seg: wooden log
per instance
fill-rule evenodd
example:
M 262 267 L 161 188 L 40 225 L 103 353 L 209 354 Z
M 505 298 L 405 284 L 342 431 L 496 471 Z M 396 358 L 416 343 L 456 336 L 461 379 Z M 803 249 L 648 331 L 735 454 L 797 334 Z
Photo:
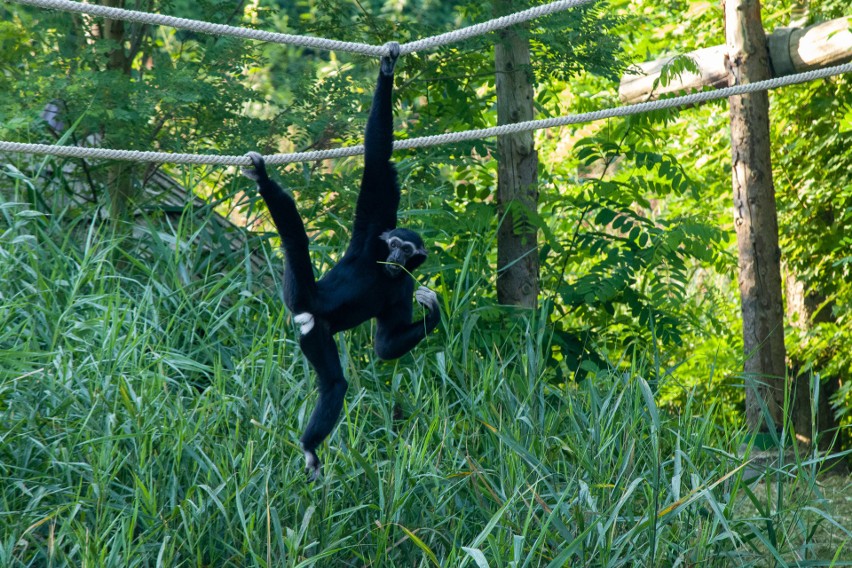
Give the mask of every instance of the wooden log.
M 634 65 L 629 72 L 622 77 L 619 89 L 620 101 L 631 104 L 656 99 L 665 94 L 699 90 L 706 86 L 718 88 L 726 87 L 728 83 L 728 70 L 726 64 L 727 46 L 722 45 L 703 48 L 687 54 L 699 67 L 700 73 L 685 72 L 665 86 L 659 84 L 662 69 L 673 61 L 674 56 Z
M 803 28 L 779 28 L 767 37 L 770 61 L 774 76 L 781 76 L 844 63 L 852 59 L 852 25 L 849 18 L 844 17 Z M 721 45 L 701 49 L 685 54 L 695 61 L 700 73 L 685 73 L 665 86 L 658 84 L 661 70 L 675 58 L 669 57 L 635 65 L 631 73 L 623 75 L 619 89 L 619 96 L 622 101 L 629 104 L 657 99 L 662 95 L 699 90 L 708 86 L 719 88 L 728 86 L 726 56 L 728 47 Z
M 813 25 L 806 28 L 778 28 L 768 37 L 769 54 L 775 76 L 781 76 L 844 63 L 852 59 L 852 18 L 841 18 Z

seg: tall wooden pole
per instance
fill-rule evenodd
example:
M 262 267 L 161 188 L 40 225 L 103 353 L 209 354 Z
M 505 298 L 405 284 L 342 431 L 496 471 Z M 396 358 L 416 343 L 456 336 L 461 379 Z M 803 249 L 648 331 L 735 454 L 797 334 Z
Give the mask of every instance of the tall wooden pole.
M 107 188 L 111 199 L 110 206 L 112 219 L 121 219 L 128 211 L 130 202 L 133 197 L 133 189 L 132 166 L 122 162 L 113 162 L 108 169 L 108 179 Z M 117 20 L 105 19 L 103 26 L 103 39 L 113 42 L 113 46 L 108 53 L 106 69 L 110 71 L 122 73 L 129 82 L 132 62 L 128 58 L 125 49 L 126 34 L 127 30 L 123 21 Z M 125 0 L 103 0 L 102 4 L 109 7 L 125 8 Z M 121 108 L 127 101 L 115 101 L 111 103 Z
M 771 165 L 769 121 L 769 100 L 766 91 L 730 97 L 733 192 L 734 196 L 734 217 L 739 253 L 739 280 L 742 308 L 746 388 L 746 413 L 749 426 L 754 430 L 765 430 L 767 426 L 762 409 L 764 403 L 776 427 L 783 423 L 786 364 L 784 340 L 782 289 L 777 215 Z M 766 36 L 762 26 L 759 0 L 727 0 L 725 4 L 726 30 L 731 85 L 752 83 L 770 78 Z
M 498 263 L 497 293 L 500 304 L 533 308 L 537 305 L 539 266 L 536 226 L 525 221 L 526 212 L 536 212 L 538 203 L 537 171 L 538 159 L 532 132 L 500 136 L 497 141 L 498 165 L 498 211 L 501 221 L 497 233 Z M 498 125 L 532 120 L 534 112 L 533 87 L 529 39 L 514 28 L 499 31 L 499 39 L 495 46 L 496 86 Z M 510 12 L 511 0 L 500 0 L 495 8 L 502 14 Z

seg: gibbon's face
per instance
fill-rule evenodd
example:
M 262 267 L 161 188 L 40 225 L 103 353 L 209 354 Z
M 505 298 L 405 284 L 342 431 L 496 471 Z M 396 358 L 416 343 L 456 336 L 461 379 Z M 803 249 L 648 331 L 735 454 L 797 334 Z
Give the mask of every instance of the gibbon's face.
M 403 267 L 410 273 L 424 262 L 427 254 L 422 240 L 418 234 L 413 231 L 398 228 L 384 233 L 379 237 L 388 245 L 388 254 L 384 268 L 387 274 L 392 277 L 396 277 L 403 273 Z

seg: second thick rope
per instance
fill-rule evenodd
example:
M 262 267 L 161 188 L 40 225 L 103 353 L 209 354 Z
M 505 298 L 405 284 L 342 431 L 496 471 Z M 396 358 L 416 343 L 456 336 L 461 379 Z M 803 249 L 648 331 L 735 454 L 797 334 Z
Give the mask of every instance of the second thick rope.
M 581 123 L 701 103 L 737 95 L 781 87 L 852 72 L 852 62 L 842 65 L 711 91 L 705 91 L 684 96 L 560 117 L 502 125 L 494 127 L 394 141 L 394 149 L 406 149 L 424 147 Z M 0 141 L 0 152 L 16 152 L 67 157 L 164 163 L 227 165 L 239 166 L 250 165 L 250 160 L 244 156 L 181 154 L 48 145 L 7 142 Z M 359 155 L 365 153 L 362 145 L 318 151 L 270 155 L 264 157 L 267 164 L 274 165 L 305 161 L 310 161 Z

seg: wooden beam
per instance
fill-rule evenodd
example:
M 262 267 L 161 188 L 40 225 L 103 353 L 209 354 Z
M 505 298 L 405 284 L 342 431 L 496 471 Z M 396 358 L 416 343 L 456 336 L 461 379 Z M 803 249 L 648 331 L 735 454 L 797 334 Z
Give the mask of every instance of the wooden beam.
M 777 77 L 840 64 L 852 60 L 852 17 L 844 17 L 801 28 L 779 28 L 767 37 L 772 74 Z M 669 57 L 635 65 L 633 71 L 639 72 L 623 75 L 619 89 L 619 96 L 622 101 L 630 104 L 655 99 L 663 95 L 698 90 L 708 86 L 719 88 L 728 86 L 727 46 L 721 45 L 697 50 L 686 54 L 698 65 L 699 73 L 685 73 L 665 86 L 658 84 L 661 70 L 675 58 Z

